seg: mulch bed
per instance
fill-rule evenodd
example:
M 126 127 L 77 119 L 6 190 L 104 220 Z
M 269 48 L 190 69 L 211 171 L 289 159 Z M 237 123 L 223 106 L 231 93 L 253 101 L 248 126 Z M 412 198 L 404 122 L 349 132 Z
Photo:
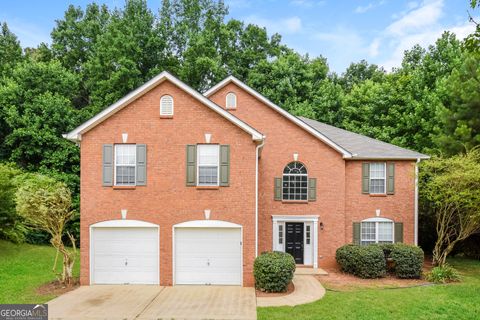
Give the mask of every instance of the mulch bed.
M 70 286 L 65 286 L 57 280 L 47 283 L 41 286 L 36 290 L 39 295 L 54 295 L 58 296 L 73 290 L 79 287 L 80 286 L 79 281 L 79 279 L 74 279 L 74 284 Z
M 291 293 L 295 290 L 293 282 L 290 282 L 290 283 L 287 288 L 287 291 L 278 293 L 271 293 L 262 291 L 257 289 L 256 292 L 256 296 L 259 297 L 276 297 L 283 296 L 287 295 Z

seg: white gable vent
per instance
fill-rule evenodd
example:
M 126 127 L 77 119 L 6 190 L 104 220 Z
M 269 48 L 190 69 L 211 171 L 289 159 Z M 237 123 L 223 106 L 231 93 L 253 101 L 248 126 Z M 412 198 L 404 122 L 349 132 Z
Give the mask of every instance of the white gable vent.
M 165 95 L 161 97 L 160 102 L 160 116 L 173 116 L 174 105 L 173 98 L 169 95 Z
M 236 109 L 237 105 L 237 98 L 235 94 L 236 93 L 231 92 L 226 95 L 226 109 Z

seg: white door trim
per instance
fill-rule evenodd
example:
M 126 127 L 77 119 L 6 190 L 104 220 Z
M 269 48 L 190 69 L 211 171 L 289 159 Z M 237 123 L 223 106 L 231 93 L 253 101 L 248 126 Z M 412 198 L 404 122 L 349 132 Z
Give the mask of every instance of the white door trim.
M 284 225 L 286 222 L 304 222 L 302 223 L 310 222 L 313 226 L 313 230 L 311 230 L 311 241 L 313 244 L 313 255 L 312 259 L 314 268 L 318 268 L 318 223 L 319 215 L 305 215 L 301 216 L 289 215 L 272 215 L 272 250 L 280 251 L 284 251 L 285 240 L 286 236 L 286 232 L 285 225 L 283 228 L 283 247 L 279 249 L 278 238 L 278 225 L 280 224 Z M 305 242 L 306 237 L 304 233 L 304 240 Z M 304 228 L 304 232 L 305 234 L 305 226 Z
M 93 245 L 93 229 L 96 228 L 157 228 L 157 245 L 158 249 L 157 258 L 157 285 L 161 284 L 160 283 L 160 246 L 159 225 L 144 221 L 136 220 L 131 220 L 124 219 L 120 220 L 108 220 L 89 225 L 89 285 L 93 285 L 93 266 L 94 260 L 93 254 L 94 250 Z
M 243 240 L 243 226 L 241 225 L 225 221 L 217 220 L 193 220 L 177 224 L 172 226 L 172 281 L 173 285 L 176 285 L 176 277 L 175 254 L 175 244 L 176 240 L 175 235 L 175 229 L 178 228 L 227 228 L 240 229 L 241 249 L 241 254 L 240 285 L 243 286 L 243 255 L 244 251 Z

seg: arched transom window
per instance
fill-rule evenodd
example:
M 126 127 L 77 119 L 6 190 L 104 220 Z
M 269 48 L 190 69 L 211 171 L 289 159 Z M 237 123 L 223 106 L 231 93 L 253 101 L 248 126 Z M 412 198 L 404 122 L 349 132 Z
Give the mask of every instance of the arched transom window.
M 226 108 L 229 109 L 236 109 L 237 105 L 237 98 L 235 94 L 236 93 L 230 92 L 226 95 Z
M 283 200 L 301 200 L 308 201 L 308 176 L 306 167 L 302 163 L 298 162 L 291 162 L 284 168 L 283 175 L 283 184 L 282 188 Z

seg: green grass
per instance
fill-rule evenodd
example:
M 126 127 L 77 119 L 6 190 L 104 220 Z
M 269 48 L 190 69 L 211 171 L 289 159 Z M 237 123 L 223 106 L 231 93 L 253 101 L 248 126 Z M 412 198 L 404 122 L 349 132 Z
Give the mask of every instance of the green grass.
M 42 285 L 57 279 L 52 271 L 55 254 L 55 249 L 50 246 L 42 246 L 26 244 L 14 244 L 6 241 L 0 240 L 0 304 L 13 303 L 43 303 L 55 297 L 54 295 L 41 295 L 37 294 L 36 289 Z M 78 277 L 79 271 L 79 259 L 77 259 L 74 268 L 74 275 Z M 61 259 L 57 265 L 61 268 Z
M 345 292 L 336 292 L 328 291 L 323 299 L 313 303 L 294 307 L 258 308 L 258 319 L 358 319 L 480 319 L 480 261 L 461 259 L 452 259 L 448 262 L 461 273 L 461 282 L 448 284 L 399 289 L 361 289 Z

